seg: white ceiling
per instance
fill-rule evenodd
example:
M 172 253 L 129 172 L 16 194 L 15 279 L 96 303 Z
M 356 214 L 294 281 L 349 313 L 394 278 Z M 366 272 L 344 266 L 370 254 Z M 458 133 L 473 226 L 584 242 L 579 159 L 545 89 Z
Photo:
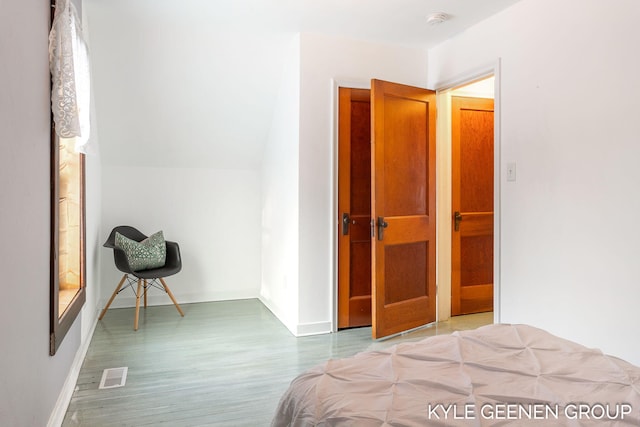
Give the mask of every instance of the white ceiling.
M 358 39 L 423 47 L 431 47 L 517 2 L 519 0 L 181 0 L 139 0 L 135 2 L 118 0 L 108 3 L 117 3 L 142 19 L 185 19 L 196 25 L 204 24 L 221 32 L 232 31 L 246 31 L 259 33 L 310 32 L 340 35 Z M 452 18 L 442 25 L 431 26 L 426 23 L 426 17 L 432 12 L 444 12 Z
M 256 168 L 261 163 L 263 145 L 269 130 L 273 105 L 277 92 L 285 47 L 292 35 L 298 32 L 324 33 L 356 39 L 428 49 L 518 1 L 513 0 L 136 0 L 83 0 L 83 9 L 89 33 L 99 141 L 104 162 L 113 165 L 145 165 L 150 166 Z M 434 26 L 427 25 L 426 16 L 433 12 L 445 12 L 451 17 L 447 22 Z

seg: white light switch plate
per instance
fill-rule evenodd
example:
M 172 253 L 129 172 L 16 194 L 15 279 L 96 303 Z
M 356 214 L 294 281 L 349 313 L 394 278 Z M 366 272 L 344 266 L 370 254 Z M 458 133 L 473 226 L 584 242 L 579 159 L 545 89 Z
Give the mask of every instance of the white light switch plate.
M 514 162 L 511 162 L 507 163 L 507 168 L 506 173 L 508 183 L 509 182 L 515 182 L 516 180 L 516 163 Z

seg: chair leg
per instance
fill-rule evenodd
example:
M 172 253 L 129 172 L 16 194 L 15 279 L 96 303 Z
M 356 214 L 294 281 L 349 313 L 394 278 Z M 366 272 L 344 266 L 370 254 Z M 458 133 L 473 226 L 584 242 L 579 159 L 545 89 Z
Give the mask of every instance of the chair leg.
M 127 274 L 125 274 L 120 281 L 108 302 L 102 311 L 99 317 L 99 321 L 103 318 L 116 296 L 120 290 L 127 277 Z
M 144 279 L 144 307 L 146 310 L 147 306 L 147 292 L 148 288 L 147 285 L 147 281 L 148 280 Z
M 139 312 L 140 304 L 140 300 L 142 284 L 142 279 L 138 279 L 138 283 L 136 297 L 136 308 L 134 320 L 134 331 L 138 331 Z
M 163 278 L 159 278 L 159 279 L 163 286 L 165 290 L 169 296 L 176 307 L 181 316 L 184 317 L 184 314 L 181 308 L 177 302 L 174 296 L 169 288 Z

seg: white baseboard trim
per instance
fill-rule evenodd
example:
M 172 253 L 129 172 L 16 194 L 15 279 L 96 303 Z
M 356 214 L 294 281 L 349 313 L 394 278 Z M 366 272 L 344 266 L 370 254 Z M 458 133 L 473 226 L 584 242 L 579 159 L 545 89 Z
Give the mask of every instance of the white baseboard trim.
M 271 311 L 274 315 L 294 336 L 299 337 L 332 333 L 332 325 L 331 321 L 327 321 L 307 323 L 287 322 L 282 311 L 269 299 L 262 294 L 259 299 L 261 303 Z
M 321 322 L 317 322 L 298 324 L 296 330 L 296 336 L 299 337 L 324 334 L 331 333 L 332 331 L 331 329 L 332 325 L 330 321 L 325 321 Z
M 60 427 L 62 424 L 73 395 L 82 365 L 85 358 L 98 321 L 97 314 L 100 310 L 96 310 L 96 315 L 91 328 L 86 337 L 82 337 L 82 342 L 78 349 L 55 405 L 54 409 L 51 414 L 46 427 Z
M 258 299 L 260 295 L 254 290 L 237 290 L 235 291 L 222 291 L 206 292 L 195 294 L 190 293 L 184 294 L 174 293 L 175 298 L 180 305 L 184 304 L 223 301 L 251 299 Z M 160 291 L 155 292 L 152 290 L 148 296 L 148 306 L 172 305 L 172 301 L 164 292 Z M 118 295 L 114 300 L 110 308 L 128 308 L 135 307 L 136 297 L 132 295 Z M 101 311 L 108 299 L 106 297 L 101 303 Z
M 296 328 L 294 324 L 287 322 L 283 312 L 275 305 L 272 301 L 261 294 L 259 300 L 289 331 L 292 335 L 296 336 Z

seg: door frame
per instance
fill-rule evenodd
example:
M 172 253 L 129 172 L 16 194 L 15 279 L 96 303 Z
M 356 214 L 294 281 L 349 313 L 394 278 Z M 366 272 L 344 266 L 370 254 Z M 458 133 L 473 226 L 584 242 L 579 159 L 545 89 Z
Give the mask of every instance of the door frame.
M 494 257 L 493 263 L 494 275 L 494 316 L 493 321 L 498 324 L 501 320 L 501 283 L 500 276 L 501 254 L 500 250 L 501 208 L 501 181 L 502 171 L 501 154 L 502 150 L 501 141 L 501 75 L 500 71 L 501 62 L 499 57 L 495 62 L 474 69 L 453 78 L 434 84 L 437 95 L 438 118 L 437 123 L 437 148 L 436 152 L 437 184 L 436 198 L 437 202 L 438 237 L 437 242 L 437 281 L 438 285 L 437 318 L 439 322 L 451 318 L 451 229 L 452 225 L 451 198 L 452 185 L 451 180 L 451 114 L 450 91 L 454 89 L 491 76 L 495 76 L 494 91 Z
M 436 101 L 438 110 L 436 136 L 436 239 L 437 251 L 436 272 L 437 294 L 436 322 L 451 318 L 451 144 L 444 138 L 448 134 L 443 126 L 451 126 L 451 110 L 446 101 L 446 92 L 455 88 L 492 75 L 495 77 L 494 94 L 494 312 L 494 323 L 501 322 L 501 254 L 500 250 L 501 234 L 501 178 L 502 174 L 501 115 L 501 59 L 497 58 L 494 62 L 476 67 L 458 75 L 430 84 L 432 90 L 437 90 Z M 340 225 L 336 214 L 338 205 L 338 130 L 339 87 L 346 87 L 362 89 L 370 89 L 370 79 L 355 80 L 339 79 L 331 79 L 332 97 L 331 133 L 332 137 L 331 151 L 332 165 L 332 192 L 330 211 L 332 228 L 331 247 L 332 255 L 330 295 L 331 305 L 331 332 L 338 332 L 338 243 L 337 234 L 333 232 Z
M 336 231 L 341 222 L 337 215 L 339 190 L 338 172 L 339 168 L 339 90 L 340 87 L 359 89 L 371 89 L 371 80 L 358 80 L 332 79 L 331 83 L 332 91 L 332 98 L 331 103 L 332 107 L 331 126 L 332 143 L 331 147 L 332 169 L 332 194 L 330 210 L 332 219 L 331 222 L 331 248 L 332 252 L 331 256 L 332 264 L 330 267 L 331 271 L 332 282 L 330 290 L 331 312 L 331 332 L 338 332 L 338 283 L 339 279 L 338 274 L 338 247 L 339 243 Z

